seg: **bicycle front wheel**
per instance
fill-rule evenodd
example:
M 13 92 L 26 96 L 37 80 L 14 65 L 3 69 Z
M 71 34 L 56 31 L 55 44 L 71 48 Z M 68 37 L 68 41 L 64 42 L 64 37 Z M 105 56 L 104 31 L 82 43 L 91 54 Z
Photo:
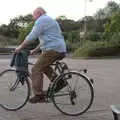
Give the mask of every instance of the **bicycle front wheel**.
M 93 102 L 94 94 L 93 86 L 89 79 L 84 75 L 78 72 L 71 71 L 71 72 L 63 74 L 62 78 L 57 80 L 56 81 L 53 85 L 53 90 L 52 99 L 55 106 L 59 111 L 67 115 L 75 116 L 80 115 L 84 113 L 89 109 Z M 60 90 L 56 92 L 55 89 L 56 88 L 60 88 L 60 84 L 63 84 L 64 86 L 63 82 L 67 82 L 66 86 L 65 86 Z M 61 80 L 62 82 L 59 81 Z
M 29 98 L 30 94 L 30 85 L 28 79 L 25 79 L 24 84 L 23 84 L 19 81 L 15 70 L 11 69 L 7 69 L 9 70 L 6 70 L 1 73 L 0 74 L 0 99 L 1 97 L 0 102 L 1 107 L 2 107 L 7 110 L 13 111 L 18 110 L 24 106 L 27 102 Z

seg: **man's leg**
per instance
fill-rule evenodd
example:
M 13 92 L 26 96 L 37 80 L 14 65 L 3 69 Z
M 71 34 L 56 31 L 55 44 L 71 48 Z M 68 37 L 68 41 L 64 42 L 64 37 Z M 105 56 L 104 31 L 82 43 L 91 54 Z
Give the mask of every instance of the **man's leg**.
M 41 95 L 42 94 L 43 84 L 43 76 L 44 78 L 42 71 L 39 70 L 39 66 L 36 66 L 39 64 L 34 64 L 36 65 L 32 68 L 32 73 L 31 77 L 32 81 L 32 86 L 34 95 Z M 38 63 L 39 59 L 37 62 Z
M 51 66 L 49 66 L 44 69 L 44 73 L 48 78 L 51 82 L 57 75 L 53 70 Z
M 44 68 L 43 71 L 47 77 L 49 78 L 50 81 L 52 81 L 54 77 L 54 78 L 57 76 L 56 73 L 53 71 L 53 68 L 50 65 L 55 62 L 58 59 L 63 57 L 63 55 L 60 53 L 59 52 L 53 51 L 52 50 L 47 52 L 47 55 L 46 56 L 48 56 L 47 58 L 49 57 L 49 60 L 51 60 L 49 61 L 50 64 L 48 64 L 48 66 Z M 49 55 L 51 55 L 49 56 Z M 51 61 L 51 62 L 50 62 Z
M 33 65 L 31 77 L 32 81 L 32 88 L 34 95 L 32 98 L 30 98 L 29 102 L 34 103 L 40 102 L 44 100 L 43 93 L 42 89 L 43 91 L 43 76 L 44 78 L 43 73 L 40 68 L 42 64 L 42 62 L 44 58 L 43 59 L 42 54 L 38 59 L 34 66 Z
M 34 103 L 39 101 L 39 97 L 41 100 L 40 96 L 42 95 L 43 91 L 42 92 L 43 86 L 43 72 L 47 73 L 48 79 L 49 78 L 53 77 L 52 76 L 52 72 L 53 72 L 51 68 L 49 66 L 55 61 L 59 58 L 60 55 L 61 54 L 52 50 L 44 52 L 43 52 L 39 58 L 38 59 L 36 63 L 32 69 L 32 82 L 33 90 L 35 97 L 31 98 L 30 102 Z M 48 69 L 50 70 L 46 69 L 47 67 L 51 69 Z M 47 72 L 45 71 L 47 70 Z

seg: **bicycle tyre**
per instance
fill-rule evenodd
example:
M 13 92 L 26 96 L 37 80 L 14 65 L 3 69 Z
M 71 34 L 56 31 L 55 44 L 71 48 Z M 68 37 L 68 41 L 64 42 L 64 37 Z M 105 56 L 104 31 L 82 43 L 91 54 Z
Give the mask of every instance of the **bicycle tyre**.
M 18 82 L 18 78 L 15 70 L 13 69 L 8 69 L 0 73 L 0 78 L 1 86 L 3 83 L 3 87 L 4 95 L 2 97 L 4 102 L 0 104 L 2 108 L 3 108 L 10 111 L 14 111 L 18 110 L 26 105 L 27 101 L 29 100 L 30 94 L 30 84 L 28 80 L 29 79 L 25 79 L 24 84 L 23 86 L 19 80 Z M 15 89 L 10 91 L 10 90 L 14 85 L 15 87 Z M 25 90 L 26 90 L 28 91 L 24 91 L 23 89 L 25 86 Z M 9 96 L 14 94 L 16 96 L 14 96 L 10 97 L 12 96 Z M 16 87 L 15 85 L 16 83 Z M 19 93 L 16 93 L 17 92 Z M 23 98 L 24 97 L 26 98 Z
M 60 76 L 60 78 L 57 79 L 56 81 L 53 83 L 53 87 L 52 88 L 53 90 L 52 90 L 52 101 L 53 101 L 53 103 L 55 106 L 59 111 L 62 112 L 63 114 L 65 114 L 65 115 L 69 115 L 69 116 L 77 116 L 82 114 L 86 112 L 91 107 L 92 104 L 94 99 L 94 89 L 93 86 L 90 80 L 89 80 L 89 78 L 86 77 L 85 75 L 76 71 L 70 71 L 71 72 L 65 73 L 62 76 Z M 69 101 L 69 99 L 68 100 L 66 100 L 65 101 L 63 100 L 63 107 L 65 107 L 65 105 L 68 106 L 68 109 L 64 109 L 61 107 L 59 102 L 57 102 L 57 100 L 60 101 L 61 100 L 62 103 L 62 99 L 65 99 L 65 98 L 63 98 L 64 97 L 65 93 L 62 92 L 62 90 L 57 93 L 56 94 L 54 90 L 56 85 L 59 82 L 59 80 L 61 80 L 61 78 L 64 78 L 64 80 L 66 80 L 66 76 L 68 76 L 70 75 L 73 76 L 76 75 L 78 77 L 81 78 L 80 82 L 81 82 L 80 84 L 84 83 L 84 84 L 86 84 L 87 87 L 88 87 L 89 93 L 90 95 L 89 98 L 85 98 L 86 96 L 84 96 L 85 91 L 83 91 L 83 93 L 80 91 L 81 92 L 81 96 L 84 97 L 84 99 L 81 98 L 79 99 L 81 106 L 80 105 L 77 105 L 77 106 L 72 105 L 70 108 L 69 106 L 67 105 L 68 103 L 66 101 Z M 86 106 L 84 106 L 85 108 L 80 108 L 82 106 L 83 107 L 82 105 L 83 105 L 82 102 L 85 102 L 85 101 L 89 103 L 86 104 Z M 79 109 L 80 108 L 80 110 L 74 112 L 72 111 L 73 110 L 73 107 L 80 107 L 76 109 L 76 108 L 75 108 L 75 110 Z M 67 80 L 69 82 L 70 79 L 68 77 Z M 66 88 L 64 88 L 64 92 L 67 87 L 66 85 Z M 69 93 L 68 93 L 68 96 L 69 96 Z M 73 80 L 75 79 L 73 78 Z M 89 99 L 89 101 L 87 101 Z M 78 83 L 77 83 L 78 86 Z M 66 96 L 67 96 L 67 93 Z M 58 99 L 55 99 L 58 98 Z M 68 83 L 69 84 L 69 83 Z M 62 97 L 61 96 L 62 96 Z M 61 97 L 61 98 L 60 98 Z M 68 111 L 67 111 L 68 110 Z

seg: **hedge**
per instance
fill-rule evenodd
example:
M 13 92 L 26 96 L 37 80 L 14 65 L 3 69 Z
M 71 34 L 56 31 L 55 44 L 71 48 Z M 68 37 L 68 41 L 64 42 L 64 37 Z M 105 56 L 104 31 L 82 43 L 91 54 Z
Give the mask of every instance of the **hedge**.
M 75 57 L 96 57 L 111 56 L 120 56 L 120 44 L 116 45 L 112 44 L 113 43 L 101 42 L 88 42 L 82 47 L 77 49 L 73 55 Z

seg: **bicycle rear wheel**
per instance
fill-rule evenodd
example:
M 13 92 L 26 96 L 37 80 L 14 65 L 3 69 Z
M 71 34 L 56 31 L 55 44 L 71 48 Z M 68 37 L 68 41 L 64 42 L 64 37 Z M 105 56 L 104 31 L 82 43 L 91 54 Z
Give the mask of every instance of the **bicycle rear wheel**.
M 2 107 L 7 110 L 14 111 L 18 110 L 24 106 L 27 102 L 29 98 L 30 94 L 30 85 L 28 79 L 25 79 L 24 84 L 23 84 L 19 81 L 15 70 L 11 69 L 7 69 L 9 70 L 6 70 L 1 73 L 0 74 L 0 99 L 1 97 L 0 102 L 1 107 Z
M 92 84 L 88 78 L 82 74 L 80 73 L 71 71 L 71 72 L 63 74 L 62 79 L 57 79 L 53 85 L 53 90 L 52 99 L 55 106 L 59 111 L 67 115 L 75 116 L 80 115 L 84 113 L 89 109 L 93 102 L 94 96 L 94 92 Z M 60 80 L 64 80 L 65 83 L 67 80 L 67 85 L 59 91 L 55 93 L 55 88 L 60 86 L 59 82 Z M 59 84 L 58 86 L 56 85 Z

